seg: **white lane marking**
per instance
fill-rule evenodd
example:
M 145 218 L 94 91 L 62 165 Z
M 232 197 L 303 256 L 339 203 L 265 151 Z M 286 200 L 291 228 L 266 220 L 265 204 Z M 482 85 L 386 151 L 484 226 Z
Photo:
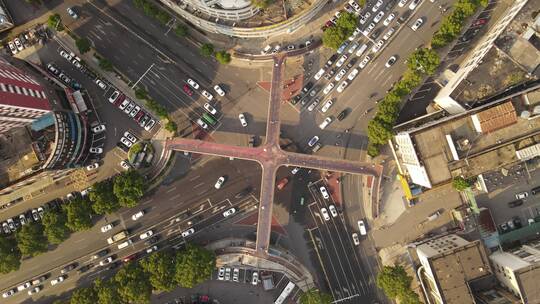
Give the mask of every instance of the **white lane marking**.
M 192 188 L 197 188 L 203 185 L 204 185 L 204 183 L 200 183 L 196 185 Z
M 175 195 L 169 198 L 169 200 L 173 200 L 180 197 L 181 195 L 182 194 L 179 194 Z
M 169 193 L 175 191 L 177 187 L 175 186 L 171 188 L 166 190 L 166 193 Z

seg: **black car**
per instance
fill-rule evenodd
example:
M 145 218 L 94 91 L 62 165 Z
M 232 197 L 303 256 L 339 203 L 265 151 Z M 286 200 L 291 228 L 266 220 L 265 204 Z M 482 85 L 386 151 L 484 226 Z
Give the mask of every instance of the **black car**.
M 326 64 L 325 65 L 325 69 L 329 67 L 337 60 L 338 56 L 338 54 L 333 54 L 328 60 Z
M 67 273 L 74 269 L 78 266 L 78 263 L 76 262 L 71 264 L 70 264 L 64 267 L 61 271 L 62 275 L 63 274 Z
M 522 228 L 522 224 L 520 218 L 518 217 L 514 217 L 513 220 L 514 225 L 516 228 L 517 229 Z
M 110 263 L 110 265 L 105 269 L 110 270 L 117 268 L 118 267 L 122 264 L 120 261 L 117 261 Z
M 98 258 L 106 256 L 109 252 L 109 250 L 108 249 L 104 249 L 94 254 L 91 258 L 92 259 L 98 259 Z
M 159 241 L 159 236 L 156 235 L 152 237 L 146 241 L 145 242 L 144 244 L 147 246 L 154 244 Z
M 302 92 L 306 93 L 310 91 L 313 86 L 313 83 L 311 82 L 309 82 L 303 87 Z
M 338 120 L 341 121 L 345 119 L 347 117 L 348 113 L 347 109 L 344 109 L 346 110 L 341 111 L 337 117 Z
M 89 264 L 85 265 L 81 267 L 76 271 L 80 274 L 81 274 L 86 272 L 93 267 L 94 267 L 94 264 Z
M 540 187 L 536 187 L 532 189 L 531 188 L 531 193 L 532 195 L 536 195 L 540 193 Z
M 356 63 L 357 62 L 357 58 L 352 58 L 347 64 L 347 68 L 349 69 L 353 67 Z
M 523 200 L 520 199 L 520 200 L 513 201 L 508 203 L 508 206 L 511 208 L 517 207 L 522 205 L 523 204 Z
M 299 94 L 295 96 L 294 97 L 291 101 L 291 104 L 295 105 L 301 100 L 302 96 L 303 95 Z

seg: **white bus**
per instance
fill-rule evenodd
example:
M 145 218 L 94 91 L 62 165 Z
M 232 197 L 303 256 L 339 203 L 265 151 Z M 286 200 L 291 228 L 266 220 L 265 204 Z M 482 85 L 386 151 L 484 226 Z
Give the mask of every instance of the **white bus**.
M 280 304 L 284 303 L 284 302 L 295 287 L 295 284 L 291 282 L 289 282 L 284 289 L 280 295 L 275 301 L 274 304 Z

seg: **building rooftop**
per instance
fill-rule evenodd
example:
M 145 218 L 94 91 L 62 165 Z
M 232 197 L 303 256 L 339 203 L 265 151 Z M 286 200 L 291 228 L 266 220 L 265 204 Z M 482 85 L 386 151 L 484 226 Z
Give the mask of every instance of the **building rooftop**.
M 397 148 L 398 161 L 406 168 L 413 182 L 419 185 L 430 188 L 434 185 L 450 182 L 453 177 L 463 175 L 467 177 L 473 177 L 490 170 L 502 168 L 520 161 L 525 157 L 534 157 L 537 153 L 535 148 L 540 142 L 540 110 L 535 106 L 536 102 L 540 102 L 540 85 L 535 90 L 525 94 L 518 94 L 509 98 L 502 98 L 484 106 L 460 114 L 452 115 L 411 127 L 407 125 L 399 126 L 396 130 L 398 134 L 394 138 Z
M 14 128 L 0 135 L 0 189 L 13 182 L 29 174 L 38 168 L 39 168 L 42 161 L 34 149 L 30 132 L 24 127 Z

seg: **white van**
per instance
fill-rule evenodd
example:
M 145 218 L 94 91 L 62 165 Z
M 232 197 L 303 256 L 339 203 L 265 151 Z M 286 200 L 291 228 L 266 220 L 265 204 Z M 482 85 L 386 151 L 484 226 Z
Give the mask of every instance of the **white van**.
M 127 247 L 132 244 L 132 241 L 130 240 L 128 240 L 118 245 L 118 249 L 122 249 Z
M 272 48 L 271 45 L 267 45 L 261 52 L 262 55 L 263 53 L 263 55 L 268 53 Z
M 325 70 L 326 69 L 322 68 L 317 72 L 318 73 L 314 75 L 315 80 L 319 80 L 323 75 L 325 71 Z
M 359 47 L 359 48 L 356 52 L 356 56 L 361 56 L 366 50 L 368 46 L 367 44 L 363 44 L 363 45 Z
M 366 235 L 367 233 L 364 221 L 363 220 L 359 220 L 358 223 L 359 231 L 361 235 Z

